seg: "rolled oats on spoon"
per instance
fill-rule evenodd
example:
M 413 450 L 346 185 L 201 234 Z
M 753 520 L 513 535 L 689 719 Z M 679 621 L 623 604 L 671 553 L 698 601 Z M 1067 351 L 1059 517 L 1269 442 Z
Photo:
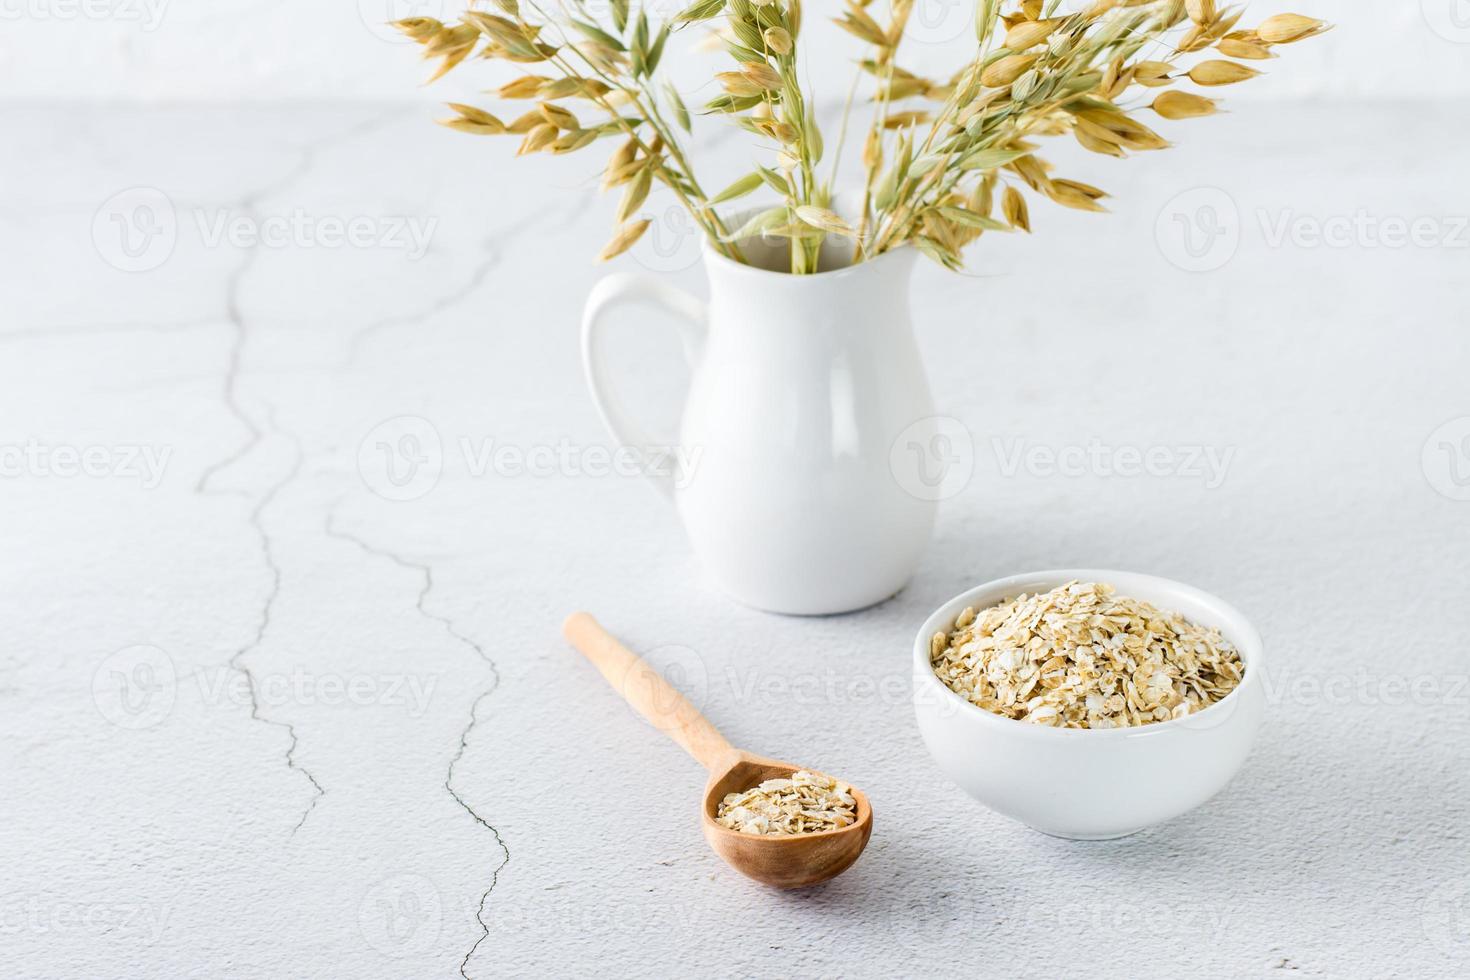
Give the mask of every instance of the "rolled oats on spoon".
M 715 817 L 719 824 L 742 833 L 761 835 L 792 835 L 824 832 L 848 826 L 856 821 L 856 802 L 848 785 L 821 774 L 800 770 L 785 778 L 768 779 L 742 792 L 725 794 Z

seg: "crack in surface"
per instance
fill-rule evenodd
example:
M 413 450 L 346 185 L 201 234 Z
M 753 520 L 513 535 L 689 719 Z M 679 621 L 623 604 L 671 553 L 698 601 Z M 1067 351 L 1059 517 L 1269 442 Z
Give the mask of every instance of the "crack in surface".
M 493 238 L 482 243 L 486 254 L 474 267 L 466 281 L 458 287 L 436 299 L 425 308 L 384 317 L 370 323 L 353 334 L 350 341 L 348 356 L 343 366 L 351 365 L 357 361 L 370 337 L 380 331 L 394 327 L 413 324 L 419 321 L 429 319 L 454 307 L 474 293 L 487 279 L 492 270 L 501 262 L 502 254 L 493 247 Z
M 238 391 L 241 357 L 248 333 L 239 303 L 240 284 L 245 274 L 254 263 L 257 250 L 253 248 L 246 251 L 243 260 L 231 273 L 227 283 L 226 316 L 232 332 L 231 347 L 222 386 L 222 399 L 231 416 L 247 430 L 247 440 L 230 454 L 206 467 L 201 473 L 195 485 L 195 493 L 207 493 L 210 481 L 215 474 L 227 468 L 244 457 L 261 441 L 260 429 L 239 402 Z
M 565 207 L 532 212 L 517 220 L 495 230 L 493 234 L 482 242 L 484 256 L 476 263 L 463 283 L 446 293 L 441 294 L 423 308 L 382 317 L 357 330 L 350 338 L 348 355 L 342 366 L 355 364 L 372 336 L 386 329 L 415 324 L 449 311 L 473 295 L 488 279 L 492 271 L 504 261 L 505 248 L 496 246 L 504 239 L 511 238 L 536 225 L 549 222 L 552 228 L 568 222 L 585 208 L 586 200 L 572 199 Z
M 239 390 L 242 357 L 249 333 L 240 302 L 241 285 L 246 274 L 255 262 L 261 248 L 258 243 L 245 250 L 242 260 L 230 274 L 226 287 L 226 318 L 232 330 L 232 341 L 222 385 L 222 400 L 232 416 L 246 429 L 246 440 L 235 451 L 203 469 L 196 485 L 196 492 L 206 492 L 210 481 L 215 475 L 246 456 L 261 441 L 261 431 L 240 403 Z M 247 193 L 233 207 L 253 220 L 260 202 L 282 191 L 312 171 L 318 154 L 332 145 L 372 131 L 394 119 L 401 112 L 396 111 L 369 118 L 343 131 L 303 145 L 296 165 L 276 181 Z
M 291 472 L 256 498 L 249 515 L 249 524 L 256 533 L 269 574 L 270 587 L 260 612 L 260 620 L 253 638 L 229 657 L 228 666 L 245 676 L 251 698 L 251 719 L 284 730 L 290 739 L 284 757 L 288 769 L 302 773 L 315 792 L 290 833 L 294 838 L 326 791 L 310 770 L 296 762 L 295 755 L 300 742 L 293 724 L 262 715 L 255 674 L 244 662 L 245 656 L 259 648 L 270 625 L 272 611 L 281 589 L 281 568 L 277 562 L 272 541 L 263 521 L 263 512 L 301 471 L 305 456 L 300 441 L 291 436 L 296 452 Z M 247 249 L 226 281 L 226 318 L 232 332 L 231 346 L 221 387 L 221 399 L 229 414 L 247 431 L 246 440 L 232 452 L 203 469 L 193 490 L 198 495 L 211 495 L 210 484 L 213 477 L 245 457 L 262 442 L 264 433 L 242 404 L 239 392 L 242 356 L 250 333 L 241 305 L 242 284 L 259 253 L 259 244 Z M 261 201 L 282 191 L 311 171 L 318 153 L 337 142 L 368 132 L 394 119 L 402 110 L 377 114 L 342 131 L 302 145 L 296 165 L 276 181 L 249 192 L 232 206 L 252 219 Z M 273 411 L 267 405 L 267 423 L 276 432 Z M 248 491 L 225 491 L 226 494 L 251 499 Z
M 412 560 L 374 545 L 351 533 L 337 527 L 335 509 L 328 514 L 324 530 L 328 536 L 352 543 L 365 553 L 391 562 L 420 576 L 421 584 L 416 600 L 416 610 L 425 619 L 440 624 L 451 638 L 474 652 L 490 671 L 492 678 L 490 685 L 477 695 L 471 706 L 468 719 L 460 734 L 457 748 L 447 767 L 443 788 L 474 821 L 492 834 L 504 857 L 492 873 L 491 882 L 481 896 L 475 915 L 483 933 L 466 953 L 460 965 L 461 976 L 469 980 L 466 970 L 470 960 L 479 947 L 489 937 L 489 927 L 484 918 L 484 910 L 489 897 L 498 883 L 499 874 L 510 861 L 510 852 L 498 829 L 488 822 L 454 787 L 455 769 L 467 750 L 469 737 L 479 721 L 479 711 L 482 703 L 498 689 L 501 679 L 498 667 L 480 644 L 459 629 L 450 617 L 430 611 L 425 604 L 435 585 L 432 565 Z
M 281 588 L 282 571 L 276 559 L 273 543 L 264 523 L 263 514 L 280 492 L 298 476 L 303 465 L 304 455 L 299 440 L 291 437 L 296 450 L 292 466 L 284 477 L 272 485 L 260 496 L 250 512 L 249 521 L 259 538 L 261 550 L 269 572 L 270 588 L 261 609 L 259 623 L 252 639 L 237 650 L 228 661 L 228 666 L 246 678 L 251 700 L 251 719 L 285 730 L 290 740 L 285 755 L 287 767 L 304 775 L 316 792 L 291 831 L 291 836 L 295 836 L 326 791 L 311 771 L 296 762 L 295 755 L 299 740 L 293 724 L 264 716 L 261 712 L 255 674 L 242 658 L 260 647 L 270 626 L 272 613 Z M 272 430 L 276 431 L 273 414 L 269 416 Z
M 295 460 L 289 473 L 259 496 L 250 511 L 248 521 L 256 534 L 269 574 L 270 587 L 261 609 L 259 624 L 252 640 L 237 650 L 229 659 L 228 666 L 245 676 L 251 700 L 251 719 L 286 731 L 289 741 L 284 757 L 288 769 L 299 771 L 311 784 L 314 795 L 289 834 L 294 837 L 326 791 L 311 771 L 295 762 L 295 754 L 299 741 L 294 725 L 262 715 L 255 674 L 243 661 L 244 656 L 259 647 L 270 624 L 271 613 L 280 591 L 282 570 L 276 561 L 271 538 L 264 525 L 262 513 L 282 490 L 299 472 L 304 459 L 300 443 L 292 437 L 296 447 Z M 248 333 L 239 305 L 239 288 L 245 272 L 253 265 L 256 252 L 252 247 L 232 273 L 227 286 L 227 311 L 234 335 L 223 391 L 223 399 L 229 411 L 248 431 L 248 440 L 229 455 L 203 470 L 194 488 L 195 494 L 210 495 L 209 484 L 211 477 L 243 458 L 262 441 L 263 433 L 238 400 L 238 387 L 240 358 Z M 247 491 L 227 491 L 231 495 L 250 499 Z M 273 412 L 267 410 L 268 419 L 274 428 Z

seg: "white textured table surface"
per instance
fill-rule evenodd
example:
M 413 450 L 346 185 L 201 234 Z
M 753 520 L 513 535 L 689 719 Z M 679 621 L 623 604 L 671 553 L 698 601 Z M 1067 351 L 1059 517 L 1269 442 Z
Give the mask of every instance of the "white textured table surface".
M 567 974 L 1268 976 L 1465 976 L 1470 961 L 1470 238 L 1464 105 L 1258 107 L 1180 129 L 1181 149 L 1124 164 L 1087 159 L 1069 172 L 1117 192 L 1110 218 L 1033 207 L 1034 237 L 981 243 L 972 278 L 920 270 L 915 312 L 939 407 L 973 434 L 974 478 L 944 506 L 933 546 L 910 588 L 856 616 L 790 620 L 741 609 L 702 585 L 672 514 L 638 478 L 585 474 L 607 441 L 581 384 L 575 325 L 613 205 L 595 198 L 590 161 L 510 162 L 507 146 L 437 130 L 419 108 L 108 110 L 53 106 L 0 109 L 0 523 L 4 544 L 0 672 L 0 976 L 404 976 Z M 1001 574 L 1062 565 L 1132 568 L 1182 579 L 1222 595 L 1254 617 L 1273 655 L 1270 715 L 1247 767 L 1225 792 L 1187 817 L 1113 844 L 1048 839 L 979 808 L 935 773 L 919 741 L 908 703 L 908 646 L 922 616 L 955 591 Z M 705 849 L 693 819 L 701 779 L 695 765 L 628 711 L 557 635 L 561 617 L 584 606 L 677 675 L 736 743 L 841 772 L 870 793 L 878 819 L 871 847 L 851 873 L 806 893 L 772 894 L 739 879 Z M 672 414 L 682 382 L 667 333 L 628 329 L 625 370 L 647 414 Z M 1074 476 L 1011 460 L 1017 449 L 1167 449 L 1156 475 L 1120 476 L 1091 461 Z M 443 469 L 436 485 L 394 486 L 377 447 L 410 434 Z M 698 290 L 689 251 L 641 257 Z M 725 170 L 745 159 L 724 141 Z

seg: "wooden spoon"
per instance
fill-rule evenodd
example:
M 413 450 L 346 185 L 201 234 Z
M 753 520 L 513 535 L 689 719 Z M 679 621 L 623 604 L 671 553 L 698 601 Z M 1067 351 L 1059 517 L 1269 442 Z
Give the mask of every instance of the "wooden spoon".
M 705 836 L 714 851 L 734 869 L 758 882 L 780 888 L 798 888 L 820 883 L 838 875 L 854 863 L 871 837 L 872 815 L 867 796 L 855 789 L 850 790 L 856 804 L 856 821 L 847 827 L 812 834 L 776 836 L 746 834 L 721 826 L 715 819 L 719 804 L 727 793 L 743 791 L 770 778 L 788 778 L 803 767 L 750 754 L 734 748 L 700 712 L 652 667 L 625 647 L 587 612 L 574 613 L 564 622 L 563 634 L 590 661 L 633 708 L 670 737 L 706 768 L 709 774 L 701 807 L 701 824 Z

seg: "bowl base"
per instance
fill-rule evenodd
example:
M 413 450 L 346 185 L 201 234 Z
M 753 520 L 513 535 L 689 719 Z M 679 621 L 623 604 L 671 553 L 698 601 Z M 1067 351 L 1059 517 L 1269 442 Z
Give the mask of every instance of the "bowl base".
M 1027 825 L 1031 829 L 1050 837 L 1063 840 L 1080 841 L 1105 841 L 1122 839 L 1138 833 L 1147 828 L 1142 827 L 1116 833 L 1092 835 L 1059 833 L 1041 829 L 1028 824 Z
M 823 601 L 794 601 L 789 597 L 778 599 L 766 596 L 755 596 L 727 587 L 717 579 L 714 583 L 725 596 L 746 607 L 761 612 L 794 617 L 818 617 L 844 615 L 864 611 L 890 601 L 907 587 L 908 583 L 906 579 L 896 586 L 888 585 L 874 592 L 851 595 L 841 600 L 831 599 Z

